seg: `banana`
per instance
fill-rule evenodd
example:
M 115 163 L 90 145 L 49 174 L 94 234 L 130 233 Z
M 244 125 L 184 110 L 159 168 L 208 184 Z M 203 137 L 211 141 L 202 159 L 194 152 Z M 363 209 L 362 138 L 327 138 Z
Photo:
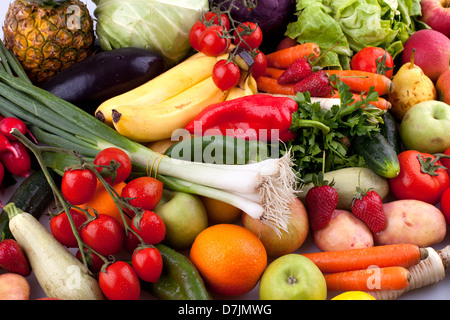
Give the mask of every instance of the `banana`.
M 170 138 L 175 130 L 180 128 L 184 128 L 186 124 L 193 120 L 198 113 L 208 106 L 225 100 L 227 93 L 219 90 L 213 81 L 211 76 L 171 98 L 155 104 L 132 104 L 119 106 L 112 111 L 113 126 L 122 135 L 132 140 L 139 142 L 150 142 Z
M 95 117 L 101 120 L 107 124 L 113 127 L 112 114 L 112 110 L 124 106 L 137 105 L 142 104 L 147 106 L 164 101 L 173 97 L 211 76 L 213 67 L 217 61 L 215 57 L 211 57 L 198 53 L 189 58 L 146 83 L 136 88 L 117 96 L 107 100 L 100 105 L 95 112 Z
M 247 73 L 241 72 L 242 73 L 241 78 L 239 82 L 236 86 L 229 90 L 228 94 L 225 100 L 230 100 L 245 96 L 252 95 L 257 93 L 257 87 L 256 80 L 251 76 L 253 75 Z

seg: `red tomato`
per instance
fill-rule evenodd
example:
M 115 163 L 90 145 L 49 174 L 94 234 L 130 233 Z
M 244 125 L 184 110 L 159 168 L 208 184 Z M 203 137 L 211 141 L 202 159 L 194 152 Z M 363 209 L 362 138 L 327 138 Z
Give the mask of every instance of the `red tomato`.
M 104 263 L 103 259 L 89 249 L 85 248 L 85 254 L 87 265 L 90 271 L 94 274 L 95 274 L 99 273 L 101 269 L 105 262 Z M 76 254 L 76 257 L 81 261 L 82 261 L 81 252 L 79 249 Z
M 257 52 L 256 56 L 254 58 L 254 63 L 251 70 L 253 78 L 257 78 L 263 75 L 264 74 L 267 67 L 267 60 L 265 54 L 259 50 L 255 51 Z
M 161 199 L 163 190 L 163 183 L 160 181 L 152 177 L 138 177 L 128 182 L 126 186 L 122 189 L 121 196 L 124 198 L 128 198 L 129 202 L 132 206 L 146 210 L 153 210 Z
M 201 35 L 199 39 L 199 45 L 200 51 L 206 55 L 211 56 L 217 56 L 225 52 L 229 48 L 230 44 L 229 40 L 224 37 L 223 31 L 221 27 L 217 25 L 213 25 L 206 28 Z
M 365 47 L 356 53 L 351 59 L 350 66 L 352 70 L 360 70 L 375 73 L 380 73 L 385 74 L 388 78 L 392 78 L 393 74 L 393 70 L 394 64 L 392 56 L 385 50 L 381 48 L 377 47 Z M 383 68 L 383 64 L 384 55 L 386 55 L 384 65 L 386 69 L 380 72 L 377 72 L 378 69 Z
M 139 246 L 140 242 L 139 238 L 135 235 L 135 233 L 128 231 L 124 236 L 124 241 L 123 246 L 124 248 L 127 252 L 132 254 L 137 247 Z
M 161 254 L 156 247 L 146 247 L 144 248 L 138 248 L 133 252 L 132 259 L 132 265 L 136 272 L 139 278 L 145 281 L 153 283 L 157 282 L 162 272 L 163 267 L 163 263 Z
M 107 266 L 104 271 L 102 270 L 99 275 L 99 284 L 102 291 L 108 300 L 139 300 L 141 289 L 139 279 L 134 269 L 127 263 L 123 261 L 117 261 Z
M 191 28 L 189 34 L 189 41 L 192 48 L 198 51 L 200 51 L 199 40 L 202 34 L 206 29 L 206 27 L 201 21 L 197 21 Z
M 131 172 L 132 168 L 132 164 L 130 159 L 127 153 L 121 149 L 112 147 L 101 150 L 94 159 L 94 165 L 101 166 L 111 166 L 115 169 L 112 173 L 108 168 L 97 167 L 98 172 L 102 173 L 103 178 L 104 177 L 105 181 L 112 185 L 115 185 L 124 181 L 128 178 Z
M 62 179 L 61 186 L 61 191 L 65 199 L 70 203 L 74 205 L 79 205 L 87 202 L 92 199 L 96 189 L 97 185 L 97 178 L 95 173 L 88 169 L 74 169 L 65 171 Z
M 447 188 L 442 195 L 440 202 L 440 208 L 442 212 L 443 213 L 447 223 L 450 227 L 450 188 Z
M 444 165 L 447 169 L 449 173 L 450 171 L 450 148 L 448 148 L 442 153 L 446 156 L 448 156 L 448 158 L 444 157 L 443 156 L 440 160 L 443 166 Z
M 234 62 L 225 60 L 226 59 L 220 59 L 214 66 L 212 72 L 212 78 L 216 86 L 223 91 L 229 90 L 238 84 L 240 77 L 240 68 Z
M 398 199 L 411 199 L 420 200 L 432 204 L 437 204 L 441 198 L 442 194 L 450 185 L 450 179 L 446 169 L 438 166 L 442 166 L 441 162 L 433 155 L 413 150 L 402 151 L 398 156 L 400 167 L 400 172 L 397 177 L 389 179 L 390 186 L 394 196 Z
M 52 234 L 60 243 L 69 248 L 73 248 L 78 247 L 78 243 L 76 238 L 71 227 L 68 217 L 65 211 L 64 211 L 57 215 L 58 216 L 53 216 L 50 221 L 50 230 Z M 87 217 L 81 211 L 71 208 L 69 211 L 70 215 L 77 230 L 79 231 L 80 226 L 87 221 Z
M 246 22 L 239 25 L 233 35 L 234 37 L 234 44 L 241 46 L 249 50 L 255 49 L 259 47 L 262 43 L 263 35 L 262 31 L 258 25 L 252 22 Z
M 115 254 L 119 252 L 123 244 L 124 232 L 122 227 L 116 219 L 108 215 L 98 214 L 98 216 L 87 224 L 81 229 L 81 237 L 84 243 L 100 254 L 106 256 Z
M 205 14 L 205 21 L 211 22 L 216 25 L 218 25 L 222 27 L 228 31 L 229 29 L 230 31 L 230 21 L 228 17 L 225 13 L 220 14 L 220 21 L 217 13 L 210 11 Z
M 165 237 L 166 230 L 165 225 L 161 217 L 157 214 L 152 211 L 146 210 L 141 214 L 138 214 L 133 218 L 131 223 L 131 227 L 142 239 L 145 243 L 150 244 L 157 244 L 161 242 Z

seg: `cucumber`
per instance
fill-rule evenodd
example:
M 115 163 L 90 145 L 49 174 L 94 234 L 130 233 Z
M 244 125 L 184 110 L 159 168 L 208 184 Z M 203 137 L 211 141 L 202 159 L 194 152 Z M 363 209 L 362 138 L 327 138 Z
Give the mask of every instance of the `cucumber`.
M 384 122 L 384 123 L 380 124 L 380 133 L 385 137 L 389 144 L 393 147 L 397 154 L 399 154 L 402 150 L 402 146 L 401 139 L 397 122 L 390 112 L 387 112 L 383 114 L 382 118 Z
M 39 219 L 44 211 L 54 200 L 54 194 L 42 170 L 35 171 L 22 182 L 12 195 L 9 201 L 15 203 L 17 207 L 24 211 L 29 213 L 37 219 Z M 12 238 L 13 237 L 9 228 L 9 220 L 8 215 L 4 210 L 0 214 L 0 239 L 2 234 L 4 235 L 5 239 Z M 50 174 L 55 181 L 61 177 L 52 170 L 48 170 Z
M 365 159 L 366 165 L 376 173 L 385 178 L 394 178 L 399 174 L 400 170 L 399 160 L 398 159 L 397 154 L 394 148 L 380 132 L 371 133 L 371 136 L 356 136 L 352 142 L 354 151 Z
M 364 189 L 370 188 L 378 193 L 383 200 L 387 198 L 390 190 L 389 183 L 387 179 L 377 174 L 369 168 L 357 167 L 350 167 L 331 171 L 324 173 L 324 179 L 330 182 L 334 180 L 334 187 L 338 193 L 338 200 L 337 209 L 347 210 L 351 211 L 351 204 L 354 196 L 357 192 L 357 187 Z M 313 187 L 313 183 L 309 183 L 304 185 L 301 193 L 299 193 L 298 198 L 304 202 L 308 190 Z

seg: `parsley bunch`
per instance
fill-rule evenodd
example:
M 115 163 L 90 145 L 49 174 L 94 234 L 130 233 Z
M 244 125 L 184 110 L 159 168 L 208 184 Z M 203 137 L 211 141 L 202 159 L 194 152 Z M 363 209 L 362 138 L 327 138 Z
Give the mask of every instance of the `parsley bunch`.
M 291 131 L 298 135 L 286 145 L 290 149 L 294 157 L 294 162 L 300 178 L 306 183 L 312 181 L 312 176 L 321 172 L 326 172 L 342 168 L 362 166 L 365 164 L 363 157 L 352 151 L 351 144 L 354 137 L 358 135 L 369 135 L 380 130 L 379 123 L 383 123 L 382 116 L 384 111 L 370 105 L 370 101 L 376 101 L 379 94 L 371 89 L 366 96 L 355 102 L 347 84 L 337 80 L 336 85 L 340 98 L 340 105 L 333 105 L 329 110 L 321 108 L 320 102 L 311 102 L 309 93 L 298 93 L 295 98 L 299 108 L 292 116 Z

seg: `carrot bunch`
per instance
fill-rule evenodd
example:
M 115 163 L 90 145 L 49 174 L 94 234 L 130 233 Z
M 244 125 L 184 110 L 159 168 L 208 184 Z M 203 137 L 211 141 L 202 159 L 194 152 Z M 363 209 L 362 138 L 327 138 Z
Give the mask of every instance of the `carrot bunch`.
M 277 81 L 289 66 L 297 59 L 302 58 L 316 59 L 320 57 L 320 50 L 319 46 L 313 43 L 305 43 L 279 50 L 266 55 L 267 63 L 267 67 L 265 73 L 260 77 L 256 79 L 259 91 L 271 94 L 293 95 L 297 94 L 293 83 L 286 84 L 281 84 Z M 326 70 L 328 75 L 336 75 L 338 79 L 345 83 L 350 87 L 350 91 L 354 93 L 354 97 L 355 102 L 361 99 L 361 94 L 368 93 L 371 87 L 377 92 L 379 96 L 378 101 L 371 102 L 371 104 L 383 110 L 389 109 L 391 105 L 387 100 L 381 97 L 387 94 L 393 90 L 393 85 L 391 79 L 383 75 L 370 72 L 355 70 Z M 330 98 L 337 98 L 336 93 L 330 93 Z
M 394 244 L 366 248 L 324 252 L 307 253 L 303 255 L 313 261 L 318 268 L 323 272 L 327 285 L 328 291 L 368 291 L 391 290 L 402 290 L 409 286 L 411 279 L 411 275 L 408 269 L 421 261 L 427 257 L 427 250 L 412 244 Z

